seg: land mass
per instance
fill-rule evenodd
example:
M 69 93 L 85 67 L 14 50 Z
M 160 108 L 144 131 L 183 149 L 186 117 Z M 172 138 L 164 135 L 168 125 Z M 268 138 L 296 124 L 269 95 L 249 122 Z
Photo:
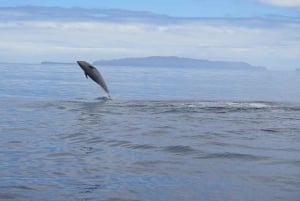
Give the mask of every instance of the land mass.
M 73 62 L 62 62 L 48 61 L 42 61 L 41 64 L 44 65 L 62 65 L 60 64 L 67 65 L 71 65 L 75 64 L 75 62 L 71 63 Z
M 172 56 L 153 56 L 149 57 L 139 57 L 127 58 L 108 60 L 99 60 L 92 63 L 96 65 L 117 66 L 132 66 L 155 67 L 193 67 L 209 69 L 220 69 L 243 70 L 266 70 L 266 68 L 261 66 L 254 66 L 244 62 L 226 61 L 214 61 L 198 59 L 187 58 Z

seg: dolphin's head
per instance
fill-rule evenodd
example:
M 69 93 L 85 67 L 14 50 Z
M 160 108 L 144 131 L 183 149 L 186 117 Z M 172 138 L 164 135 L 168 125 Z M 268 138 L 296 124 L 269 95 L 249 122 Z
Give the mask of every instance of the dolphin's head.
M 89 70 L 91 65 L 85 61 L 77 61 L 78 65 L 82 68 L 82 70 L 86 71 L 85 72 Z

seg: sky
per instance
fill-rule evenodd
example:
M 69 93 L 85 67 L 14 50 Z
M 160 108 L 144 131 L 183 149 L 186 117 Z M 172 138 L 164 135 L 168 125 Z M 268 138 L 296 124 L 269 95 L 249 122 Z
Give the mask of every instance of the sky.
M 291 70 L 300 67 L 300 0 L 208 0 L 112 0 L 108 1 L 94 0 L 53 0 L 49 1 L 33 0 L 0 0 L 0 62 L 20 62 L 37 63 L 41 61 L 49 61 L 72 62 L 79 60 L 95 61 L 101 59 L 109 59 L 129 57 L 158 56 L 174 56 L 213 60 L 234 61 L 243 61 L 258 66 L 264 66 L 270 69 Z

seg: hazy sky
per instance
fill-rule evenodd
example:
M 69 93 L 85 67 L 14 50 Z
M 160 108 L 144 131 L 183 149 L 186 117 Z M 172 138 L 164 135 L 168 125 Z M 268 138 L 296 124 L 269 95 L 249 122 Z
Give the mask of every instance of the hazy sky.
M 33 0 L 0 0 L 0 62 L 38 62 L 46 60 L 63 61 L 75 61 L 81 59 L 92 61 L 102 59 L 159 55 L 188 57 L 215 60 L 242 61 L 255 65 L 265 66 L 271 69 L 293 69 L 300 66 L 300 0 L 229 0 L 225 1 L 215 0 L 115 0 L 104 1 L 98 0 L 93 1 L 89 0 L 53 0 L 49 1 Z

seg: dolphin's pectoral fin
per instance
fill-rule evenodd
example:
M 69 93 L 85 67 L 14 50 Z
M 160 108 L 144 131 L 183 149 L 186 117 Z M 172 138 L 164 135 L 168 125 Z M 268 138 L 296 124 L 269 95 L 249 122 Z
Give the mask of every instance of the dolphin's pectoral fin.
M 88 75 L 85 71 L 85 75 L 88 80 Z

